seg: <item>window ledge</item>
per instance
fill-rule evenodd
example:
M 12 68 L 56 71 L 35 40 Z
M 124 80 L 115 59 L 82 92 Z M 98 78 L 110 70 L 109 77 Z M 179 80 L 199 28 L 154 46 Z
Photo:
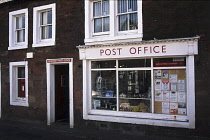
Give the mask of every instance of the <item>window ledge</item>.
M 21 106 L 29 107 L 29 106 L 28 102 L 24 101 L 14 101 L 10 102 L 10 105 Z
M 55 42 L 54 41 L 52 42 L 44 42 L 36 43 L 32 44 L 32 47 L 42 47 L 51 46 L 55 46 Z
M 28 48 L 28 45 L 20 45 L 22 46 L 18 45 L 14 45 L 16 46 L 10 46 L 9 45 L 8 50 L 13 50 L 24 49 Z

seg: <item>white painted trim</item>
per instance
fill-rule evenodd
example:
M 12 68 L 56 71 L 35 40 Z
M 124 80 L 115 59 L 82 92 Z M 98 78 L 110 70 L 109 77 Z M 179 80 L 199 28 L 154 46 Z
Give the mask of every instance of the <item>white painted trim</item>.
M 33 10 L 33 42 L 32 47 L 38 47 L 53 46 L 55 45 L 56 29 L 56 4 L 54 3 L 52 4 L 36 7 Z M 39 25 L 40 23 L 40 12 L 44 11 L 42 10 L 46 10 L 48 9 L 52 9 L 52 39 L 49 39 L 41 40 L 40 33 Z
M 12 50 L 23 49 L 28 48 L 28 9 L 26 8 L 27 9 L 23 9 L 15 11 L 9 13 L 9 45 L 8 50 Z M 16 43 L 15 31 L 16 19 L 15 21 L 16 16 L 20 15 L 23 14 L 25 15 L 25 42 Z
M 110 5 L 110 16 L 109 14 L 110 20 L 110 31 L 108 32 L 98 33 L 94 33 L 94 29 L 93 10 L 93 2 L 96 2 L 92 0 L 85 0 L 85 37 L 84 41 L 86 45 L 93 45 L 103 43 L 121 42 L 140 41 L 141 41 L 143 37 L 143 30 L 142 11 L 142 1 L 140 0 L 137 1 L 138 13 L 138 30 L 118 31 L 117 5 L 117 1 L 113 0 L 110 0 L 109 7 Z
M 108 121 L 112 122 L 129 123 L 140 124 L 153 125 L 170 127 L 174 127 L 187 128 L 194 129 L 195 127 L 195 84 L 194 63 L 194 57 L 195 56 L 192 55 L 188 56 L 184 56 L 182 57 L 186 57 L 187 61 L 186 63 L 186 67 L 156 67 L 154 68 L 152 64 L 151 68 L 140 68 L 139 70 L 145 70 L 147 69 L 152 71 L 150 72 L 153 72 L 153 69 L 186 69 L 186 73 L 187 99 L 187 116 L 180 115 L 158 114 L 154 114 L 154 110 L 150 113 L 146 113 L 126 112 L 113 111 L 105 110 L 97 110 L 91 109 L 91 93 L 90 89 L 91 87 L 91 70 L 90 63 L 91 65 L 91 60 L 86 60 L 88 59 L 83 60 L 83 114 L 83 118 L 89 120 Z M 98 59 L 101 60 L 108 60 L 106 59 Z M 153 95 L 154 95 L 154 91 L 152 90 Z M 119 60 L 117 59 L 113 59 L 117 61 Z M 153 62 L 153 59 L 151 59 L 151 62 Z M 154 96 L 152 100 L 154 102 Z M 169 56 L 172 57 L 176 57 L 174 56 Z M 125 69 L 123 70 L 127 70 L 129 69 Z M 152 73 L 152 77 L 153 77 L 153 73 Z M 109 69 L 104 69 L 107 70 Z M 153 87 L 153 82 L 152 85 Z
M 47 125 L 49 125 L 54 122 L 55 122 L 55 77 L 55 65 L 65 64 L 69 64 L 69 114 L 70 112 L 69 119 L 69 124 L 70 128 L 73 128 L 74 126 L 74 112 L 73 95 L 73 59 L 71 58 L 60 58 L 58 59 L 47 59 L 46 62 L 47 80 Z M 62 61 L 65 60 L 70 60 L 70 62 L 68 61 Z M 61 60 L 60 62 L 56 60 Z
M 9 63 L 10 75 L 10 105 L 21 106 L 27 106 L 27 107 L 29 106 L 28 99 L 28 62 L 26 61 L 23 61 L 19 62 L 11 62 Z M 17 80 L 16 82 L 17 77 L 15 76 L 18 76 L 14 73 L 17 73 L 17 67 L 19 67 L 20 66 L 24 66 L 25 68 L 25 96 L 27 97 L 23 98 L 17 98 L 17 87 L 14 85 L 17 85 Z

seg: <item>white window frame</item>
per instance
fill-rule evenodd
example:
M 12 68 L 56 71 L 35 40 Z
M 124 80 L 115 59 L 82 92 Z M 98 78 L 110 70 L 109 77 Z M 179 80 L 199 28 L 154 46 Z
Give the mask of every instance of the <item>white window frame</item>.
M 10 50 L 23 49 L 28 48 L 28 9 L 26 8 L 27 9 L 23 9 L 15 11 L 9 13 L 9 45 L 8 50 Z M 25 15 L 25 41 L 23 42 L 17 42 L 16 39 L 16 17 L 20 16 L 21 15 Z
M 107 121 L 108 120 L 111 122 L 129 123 L 138 124 L 154 125 L 161 126 L 175 127 L 186 128 L 191 128 L 191 129 L 195 128 L 195 85 L 194 64 L 194 56 L 184 56 L 182 57 L 186 57 L 186 67 L 153 67 L 153 66 L 145 68 L 139 68 L 139 70 L 151 70 L 151 74 L 153 74 L 153 70 L 160 69 L 186 69 L 186 74 L 187 102 L 187 116 L 179 115 L 158 114 L 146 113 L 141 113 L 116 111 L 100 110 L 95 110 L 91 108 L 92 101 L 91 103 L 91 101 L 92 97 L 90 93 L 91 93 L 91 61 L 93 60 L 83 60 L 83 71 L 84 75 L 83 80 L 83 115 L 84 113 L 83 118 L 89 120 Z M 169 56 L 165 57 L 162 58 L 165 58 L 176 57 L 174 56 Z M 152 100 L 152 105 L 154 105 L 153 103 L 154 99 L 154 96 Z M 152 94 L 154 95 L 154 90 L 152 90 Z M 153 59 L 151 59 L 151 62 L 153 62 Z M 153 75 L 150 76 L 153 77 Z M 129 58 L 132 59 L 134 58 Z M 116 60 L 118 59 L 113 59 Z M 99 61 L 101 60 L 96 60 Z
M 38 47 L 53 46 L 55 45 L 56 23 L 56 4 L 54 3 L 52 4 L 36 7 L 33 10 L 33 42 L 32 47 Z M 40 22 L 40 13 L 46 11 L 48 11 L 50 8 L 52 11 L 52 38 L 50 39 L 41 39 Z
M 93 8 L 93 3 L 99 1 L 97 0 L 85 0 L 85 44 L 88 45 L 92 45 L 102 43 L 122 42 L 131 41 L 141 41 L 143 37 L 143 30 L 142 11 L 142 2 L 141 0 L 137 0 L 137 4 L 138 24 L 138 29 L 134 30 L 120 31 L 118 31 L 118 19 L 117 0 L 110 0 L 109 3 L 110 13 L 109 11 L 110 23 L 110 31 L 106 32 L 104 32 L 94 33 L 94 27 Z
M 19 62 L 11 62 L 9 63 L 10 75 L 10 105 L 20 106 L 24 106 L 28 107 L 29 106 L 28 99 L 28 62 L 26 61 L 23 61 Z M 18 97 L 18 90 L 17 86 L 18 82 L 17 83 L 18 74 L 17 76 L 18 72 L 17 71 L 18 67 L 25 67 L 25 98 L 22 98 Z

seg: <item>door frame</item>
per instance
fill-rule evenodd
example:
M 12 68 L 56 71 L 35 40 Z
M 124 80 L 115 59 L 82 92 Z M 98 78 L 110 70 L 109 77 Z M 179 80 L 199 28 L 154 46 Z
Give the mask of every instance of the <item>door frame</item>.
M 73 97 L 73 58 L 59 58 L 57 59 L 47 59 L 46 62 L 47 81 L 47 125 L 49 125 L 54 122 L 55 122 L 55 65 L 59 65 L 68 64 L 69 66 L 69 124 L 70 128 L 73 128 L 74 126 L 74 122 Z

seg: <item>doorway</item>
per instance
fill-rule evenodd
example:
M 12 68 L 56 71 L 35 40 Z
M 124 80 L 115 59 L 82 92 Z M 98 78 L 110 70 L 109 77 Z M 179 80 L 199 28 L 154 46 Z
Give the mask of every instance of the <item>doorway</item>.
M 62 65 L 55 65 L 55 121 L 62 122 L 69 122 L 69 66 L 68 64 L 64 64 Z
M 69 123 L 71 129 L 74 125 L 73 104 L 73 59 L 71 58 L 61 58 L 59 59 L 49 59 L 46 61 L 47 69 L 47 124 L 50 125 L 51 123 L 58 122 L 64 122 Z

